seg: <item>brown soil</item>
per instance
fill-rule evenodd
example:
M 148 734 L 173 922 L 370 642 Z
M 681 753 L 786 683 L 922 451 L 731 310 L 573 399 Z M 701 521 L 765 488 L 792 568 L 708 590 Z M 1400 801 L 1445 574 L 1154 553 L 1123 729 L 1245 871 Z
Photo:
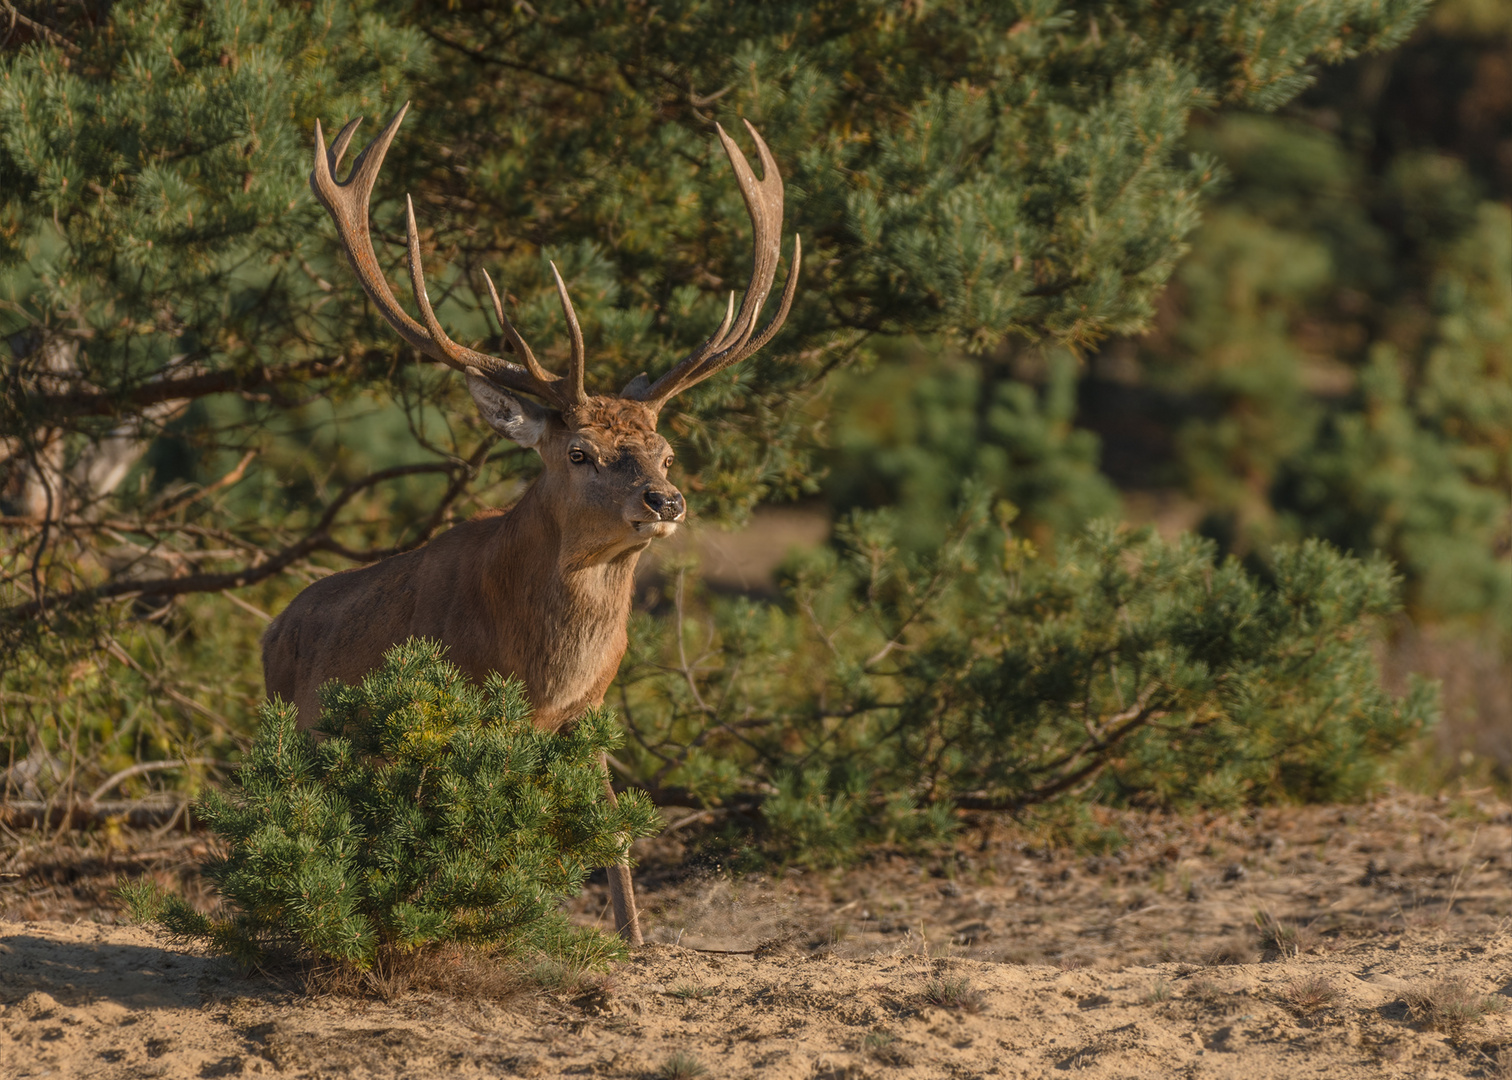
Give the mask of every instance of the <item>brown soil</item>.
M 1130 841 L 1112 856 L 1078 856 L 1008 828 L 968 834 L 947 857 L 884 856 L 853 870 L 734 878 L 716 868 L 690 875 L 666 844 L 640 874 L 652 944 L 604 978 L 492 1000 L 414 990 L 389 1002 L 335 995 L 307 997 L 131 927 L 115 926 L 105 886 L 123 868 L 179 877 L 171 858 L 97 852 L 66 881 L 68 860 L 15 851 L 0 883 L 0 909 L 13 920 L 0 925 L 0 1077 L 201 1077 L 280 1073 L 298 1077 L 561 1076 L 653 1077 L 705 1068 L 707 1077 L 1004 1077 L 1076 1074 L 1091 1077 L 1512 1076 L 1512 1015 L 1501 1012 L 1512 990 L 1512 814 L 1499 804 L 1396 797 L 1362 807 L 1267 811 L 1252 818 L 1109 818 Z M 573 908 L 587 922 L 599 917 L 604 895 L 592 888 Z

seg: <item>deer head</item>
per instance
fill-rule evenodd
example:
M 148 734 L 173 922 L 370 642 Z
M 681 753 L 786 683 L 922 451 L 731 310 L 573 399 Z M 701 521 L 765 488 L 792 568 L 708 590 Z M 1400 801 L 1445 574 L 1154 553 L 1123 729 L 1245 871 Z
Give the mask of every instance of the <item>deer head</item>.
M 786 319 L 796 290 L 802 243 L 797 236 L 779 309 L 758 331 L 757 322 L 774 281 L 779 259 L 784 185 L 768 148 L 755 128 L 746 124 L 758 150 L 763 176 L 757 180 L 744 154 L 720 126 L 716 132 L 732 165 L 753 225 L 755 243 L 751 279 L 737 311 L 732 291 L 723 322 L 710 338 L 653 383 L 642 372 L 616 395 L 589 395 L 584 386 L 585 351 L 583 335 L 563 278 L 551 264 L 570 339 L 570 359 L 565 376 L 547 372 L 508 318 L 494 282 L 483 274 L 507 349 L 519 362 L 479 352 L 452 342 L 436 320 L 425 286 L 412 202 L 406 198 L 408 266 L 420 322 L 401 308 L 375 258 L 368 222 L 370 196 L 386 152 L 408 109 L 406 104 L 358 156 L 345 183 L 333 177 L 361 119 L 346 123 L 328 151 L 318 120 L 311 187 L 336 224 L 338 236 L 369 299 L 399 335 L 421 353 L 465 373 L 473 397 L 487 423 L 504 436 L 539 453 L 545 468 L 537 486 L 562 535 L 576 537 L 574 561 L 596 562 L 671 534 L 686 515 L 686 500 L 666 476 L 673 460 L 670 445 L 655 431 L 660 410 L 673 396 L 753 354 L 773 337 Z

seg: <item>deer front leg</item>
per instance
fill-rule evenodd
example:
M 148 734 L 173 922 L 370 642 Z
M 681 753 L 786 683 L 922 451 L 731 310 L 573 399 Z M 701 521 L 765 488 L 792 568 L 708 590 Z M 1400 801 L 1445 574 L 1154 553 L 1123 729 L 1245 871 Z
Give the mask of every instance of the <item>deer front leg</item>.
M 639 922 L 630 867 L 626 862 L 606 867 L 610 898 L 617 932 L 630 946 L 639 946 L 644 943 Z M 606 796 L 611 806 L 617 806 L 617 798 L 613 789 L 606 754 L 601 754 L 600 762 Z

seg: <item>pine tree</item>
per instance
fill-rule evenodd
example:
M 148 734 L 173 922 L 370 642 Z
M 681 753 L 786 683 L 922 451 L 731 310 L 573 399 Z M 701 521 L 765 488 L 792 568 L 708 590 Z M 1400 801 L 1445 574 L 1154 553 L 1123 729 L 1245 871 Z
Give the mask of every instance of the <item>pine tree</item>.
M 869 364 L 899 336 L 928 334 L 972 356 L 1020 339 L 1073 349 L 1143 326 L 1187 242 L 1215 174 L 1182 140 L 1198 110 L 1276 107 L 1304 86 L 1312 69 L 1399 42 L 1425 9 L 1419 0 L 1312 0 L 1294 7 L 1201 0 L 1157 10 L 1143 4 L 775 2 L 455 3 L 122 0 L 114 5 L 19 3 L 30 22 L 0 46 L 0 327 L 8 374 L 1 388 L 0 678 L 19 696 L 0 721 L 17 757 L 81 741 L 100 776 L 135 758 L 229 749 L 256 707 L 256 610 L 277 609 L 305 576 L 413 547 L 482 504 L 502 502 L 533 466 L 476 422 L 455 377 L 419 364 L 368 309 L 306 188 L 311 128 L 361 114 L 376 123 L 411 99 L 410 118 L 389 156 L 371 218 L 392 280 L 399 281 L 401 195 L 414 194 L 428 279 L 441 321 L 470 344 L 491 338 L 479 269 L 503 282 L 514 320 L 550 360 L 564 341 L 546 263 L 561 265 L 589 335 L 590 381 L 613 389 L 641 370 L 662 370 L 713 328 L 749 257 L 746 219 L 711 132 L 749 119 L 765 133 L 787 179 L 788 218 L 809 251 L 800 299 L 781 338 L 759 360 L 699 386 L 665 417 L 696 510 L 710 520 L 737 517 L 758 500 L 814 490 L 810 405 L 833 370 Z M 1014 492 L 1027 505 L 1069 475 L 1085 492 L 1043 516 L 1058 525 L 1102 507 L 1086 444 L 1021 392 L 982 395 L 1011 414 L 994 435 L 1040 475 Z
M 1012 531 L 1013 508 L 999 504 L 996 522 L 986 520 L 979 501 L 958 517 L 944 542 L 922 552 L 898 543 L 900 516 L 888 511 L 854 513 L 841 525 L 839 545 L 793 565 L 783 602 L 710 599 L 707 626 L 683 605 L 665 624 L 644 623 L 623 675 L 622 715 L 632 737 L 626 753 L 639 782 L 662 797 L 760 815 L 773 852 L 819 862 L 851 856 L 858 840 L 915 842 L 948 832 L 957 809 L 1066 812 L 1097 803 L 1186 808 L 1360 798 L 1380 785 L 1393 758 L 1438 718 L 1435 687 L 1418 679 L 1400 696 L 1382 689 L 1371 626 L 1396 610 L 1398 584 L 1387 562 L 1348 557 L 1317 541 L 1278 548 L 1263 574 L 1218 555 L 1215 544 L 1189 535 L 1175 541 L 1103 521 L 1063 540 L 1049 553 Z
M 322 690 L 321 740 L 297 729 L 293 709 L 278 701 L 266 703 L 250 754 L 230 793 L 209 792 L 196 809 L 226 848 L 203 868 L 227 907 L 224 915 L 206 915 L 144 883 L 123 887 L 137 918 L 198 939 L 250 965 L 266 961 L 270 953 L 367 968 L 392 962 L 395 955 L 445 943 L 476 945 L 518 954 L 538 951 L 587 963 L 616 953 L 618 943 L 592 930 L 571 928 L 557 908 L 559 899 L 579 892 L 590 868 L 623 860 L 632 840 L 658 831 L 657 815 L 640 791 L 627 791 L 611 806 L 604 797 L 599 758 L 621 740 L 611 715 L 593 710 L 562 736 L 535 730 L 520 683 L 495 676 L 481 689 L 465 680 L 437 644 L 413 638 L 387 652 L 383 666 L 354 687 L 331 683 Z
M 1441 4 L 1410 46 L 1368 65 L 1332 73 L 1282 116 L 1232 115 L 1201 124 L 1189 142 L 1221 163 L 1228 177 L 1173 284 L 1170 312 L 1157 334 L 1136 346 L 1144 380 L 1166 423 L 1179 431 L 1160 482 L 1182 488 L 1205 512 L 1204 530 L 1240 552 L 1262 552 L 1273 541 L 1316 535 L 1355 553 L 1386 553 L 1405 575 L 1409 608 L 1418 619 L 1479 618 L 1505 639 L 1512 626 L 1512 439 L 1512 170 L 1512 96 L 1495 74 L 1512 58 L 1512 17 L 1472 3 Z

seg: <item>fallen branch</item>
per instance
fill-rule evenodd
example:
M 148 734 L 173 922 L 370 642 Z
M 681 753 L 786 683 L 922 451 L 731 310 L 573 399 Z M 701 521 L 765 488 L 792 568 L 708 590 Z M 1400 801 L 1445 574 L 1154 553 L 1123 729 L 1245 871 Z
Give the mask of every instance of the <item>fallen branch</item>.
M 114 774 L 102 784 L 86 799 L 82 805 L 91 806 L 98 804 L 101 798 L 123 782 L 133 777 L 156 771 L 194 766 L 211 767 L 226 770 L 238 767 L 236 763 L 213 758 L 197 757 L 170 761 L 151 761 L 138 763 Z
M 67 804 L 37 800 L 12 801 L 0 803 L 0 824 L 11 829 L 78 829 L 101 826 L 113 821 L 134 829 L 158 828 L 180 812 L 185 800 L 171 796 L 143 800 Z

